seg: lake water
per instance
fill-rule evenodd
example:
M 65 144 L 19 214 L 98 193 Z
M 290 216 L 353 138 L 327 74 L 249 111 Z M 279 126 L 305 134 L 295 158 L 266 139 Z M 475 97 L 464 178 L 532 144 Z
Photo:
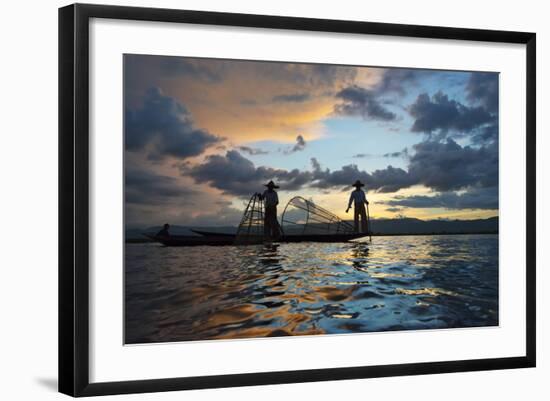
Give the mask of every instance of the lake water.
M 158 244 L 126 244 L 125 301 L 125 343 L 136 343 L 243 338 L 292 335 L 331 334 L 382 331 L 491 326 L 498 325 L 498 235 L 436 235 L 419 236 L 372 237 L 372 242 L 325 243 L 306 243 L 212 247 L 164 247 Z

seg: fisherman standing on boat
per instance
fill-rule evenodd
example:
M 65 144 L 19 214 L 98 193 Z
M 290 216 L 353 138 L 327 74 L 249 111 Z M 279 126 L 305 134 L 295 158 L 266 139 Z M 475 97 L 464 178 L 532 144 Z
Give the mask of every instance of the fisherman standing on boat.
M 277 206 L 279 202 L 277 192 L 273 190 L 280 187 L 275 185 L 273 181 L 269 181 L 269 183 L 264 185 L 268 188 L 262 193 L 264 194 L 259 194 L 260 200 L 264 200 L 265 207 L 264 218 L 264 235 L 269 238 L 274 239 L 278 238 L 280 235 L 280 229 L 279 224 L 277 220 Z
M 369 203 L 366 198 L 365 192 L 360 188 L 365 185 L 358 180 L 352 185 L 357 188 L 351 193 L 346 213 L 348 213 L 351 206 L 353 202 L 354 206 L 354 224 L 355 232 L 368 233 L 367 215 L 365 205 L 368 205 Z M 359 217 L 361 217 L 361 231 L 359 231 Z
M 167 224 L 164 224 L 162 229 L 156 234 L 156 237 L 161 238 L 170 238 L 169 228 L 170 228 L 169 224 L 165 223 Z

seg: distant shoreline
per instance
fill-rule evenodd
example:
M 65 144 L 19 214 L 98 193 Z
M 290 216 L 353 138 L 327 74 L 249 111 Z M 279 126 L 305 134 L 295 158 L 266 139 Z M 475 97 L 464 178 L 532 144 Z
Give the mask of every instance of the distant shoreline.
M 443 232 L 421 233 L 372 233 L 371 236 L 374 237 L 399 236 L 424 236 L 463 235 L 493 235 L 498 234 L 498 231 L 475 231 L 471 232 Z M 133 238 L 125 239 L 125 243 L 130 244 L 153 243 L 156 241 L 144 237 L 143 239 Z M 365 237 L 370 235 L 366 234 Z
M 498 231 L 474 231 L 470 232 L 441 232 L 419 233 L 372 233 L 372 236 L 407 236 L 440 235 L 491 235 L 498 234 Z

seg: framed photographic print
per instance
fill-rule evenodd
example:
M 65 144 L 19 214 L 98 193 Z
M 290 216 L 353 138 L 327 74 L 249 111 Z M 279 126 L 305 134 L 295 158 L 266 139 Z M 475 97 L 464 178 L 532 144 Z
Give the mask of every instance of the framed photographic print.
M 77 4 L 59 9 L 59 200 L 59 391 L 74 396 L 82 396 L 531 367 L 535 364 L 535 33 L 529 33 L 223 13 Z

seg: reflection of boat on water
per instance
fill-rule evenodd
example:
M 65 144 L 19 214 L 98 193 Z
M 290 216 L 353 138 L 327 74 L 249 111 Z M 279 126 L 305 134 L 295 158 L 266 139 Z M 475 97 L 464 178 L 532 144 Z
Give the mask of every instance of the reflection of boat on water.
M 168 237 L 160 237 L 149 234 L 144 234 L 149 238 L 166 246 L 190 246 L 209 245 L 213 246 L 259 244 L 267 241 L 282 242 L 345 242 L 367 236 L 370 233 L 358 233 L 354 231 L 354 227 L 329 211 L 314 204 L 311 200 L 307 200 L 301 197 L 293 197 L 286 206 L 281 217 L 280 236 L 274 239 L 264 235 L 264 211 L 262 199 L 255 193 L 251 198 L 246 208 L 236 234 L 212 232 L 201 230 L 191 230 L 198 235 L 192 236 L 172 235 Z

